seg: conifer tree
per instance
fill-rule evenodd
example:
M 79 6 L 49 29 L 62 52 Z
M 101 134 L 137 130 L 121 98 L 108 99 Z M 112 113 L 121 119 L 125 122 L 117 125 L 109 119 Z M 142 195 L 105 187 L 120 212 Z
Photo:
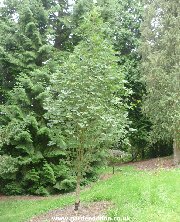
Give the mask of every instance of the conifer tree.
M 33 194 L 47 194 L 56 190 L 62 190 L 71 189 L 74 182 L 66 179 L 71 177 L 68 171 L 68 166 L 65 166 L 64 159 L 64 152 L 57 150 L 55 146 L 49 146 L 50 137 L 46 122 L 43 116 L 45 112 L 43 107 L 43 103 L 45 96 L 44 90 L 48 85 L 51 74 L 56 69 L 63 57 L 61 53 L 54 50 L 52 42 L 48 39 L 53 35 L 49 21 L 48 12 L 44 7 L 41 1 L 37 0 L 30 1 L 26 0 L 18 4 L 20 1 L 10 1 L 4 2 L 4 6 L 2 9 L 2 16 L 6 22 L 3 23 L 4 27 L 7 28 L 7 21 L 11 22 L 14 33 L 9 33 L 10 38 L 2 42 L 4 53 L 8 58 L 12 59 L 13 63 L 10 63 L 6 58 L 1 63 L 3 71 L 4 79 L 7 79 L 5 66 L 7 62 L 8 70 L 8 75 L 14 78 L 8 81 L 13 85 L 8 88 L 8 95 L 6 101 L 0 107 L 0 138 L 1 154 L 10 158 L 14 158 L 15 168 L 17 170 L 12 173 L 0 175 L 1 179 L 1 191 L 8 194 L 19 194 L 24 192 Z M 7 41 L 12 41 L 12 46 L 7 47 Z M 56 60 L 56 56 L 61 56 L 57 63 Z M 4 89 L 7 88 L 7 84 L 3 84 Z M 4 35 L 9 31 L 4 29 Z
M 157 140 L 161 139 L 174 141 L 174 160 L 178 165 L 180 162 L 180 92 L 180 69 L 179 65 L 180 59 L 179 57 L 180 53 L 180 27 L 179 23 L 180 17 L 180 4 L 178 0 L 173 0 L 169 1 L 163 0 L 157 0 L 153 1 L 145 1 L 146 7 L 146 12 L 144 16 L 144 21 L 142 25 L 142 44 L 141 48 L 143 59 L 143 78 L 145 82 L 147 91 L 147 96 L 145 97 L 144 108 L 145 112 L 150 118 L 153 124 L 153 132 L 151 136 L 152 140 Z

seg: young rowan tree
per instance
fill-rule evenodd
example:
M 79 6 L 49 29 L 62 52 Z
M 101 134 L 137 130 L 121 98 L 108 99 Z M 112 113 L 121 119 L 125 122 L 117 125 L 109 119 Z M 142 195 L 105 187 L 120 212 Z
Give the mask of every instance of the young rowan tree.
M 130 128 L 134 129 L 136 130 L 129 130 L 128 137 L 130 145 L 123 147 L 121 143 L 118 144 L 118 149 L 122 149 L 131 152 L 133 161 L 138 157 L 144 158 L 148 153 L 149 149 L 147 149 L 148 141 L 147 136 L 150 129 L 150 124 L 147 117 L 143 114 L 142 109 L 142 98 L 145 91 L 145 87 L 140 80 L 141 77 L 140 72 L 140 63 L 141 57 L 139 51 L 137 50 L 140 44 L 140 25 L 142 21 L 142 17 L 143 5 L 140 1 L 134 0 L 129 1 L 125 0 L 97 0 L 95 4 L 101 8 L 101 15 L 104 22 L 108 22 L 110 24 L 108 29 L 105 30 L 109 34 L 116 53 L 117 60 L 119 67 L 125 75 L 125 78 L 127 81 L 126 85 L 128 89 L 132 90 L 132 92 L 129 96 L 129 100 L 128 102 L 130 106 L 128 113 L 129 120 L 131 121 Z M 77 0 L 74 6 L 73 13 L 72 15 L 74 26 L 78 26 L 83 17 L 84 14 L 92 9 L 93 5 L 93 0 Z M 75 45 L 80 40 L 77 36 L 73 35 L 74 43 Z
M 47 110 L 46 118 L 48 118 L 52 131 L 52 140 L 67 152 L 75 174 L 77 179 L 75 209 L 78 210 L 80 199 L 80 186 L 82 178 L 91 164 L 96 158 L 98 153 L 116 142 L 119 138 L 123 139 L 126 133 L 125 127 L 127 126 L 127 115 L 125 106 L 122 102 L 120 95 L 124 96 L 128 94 L 128 90 L 124 86 L 124 76 L 119 70 L 116 59 L 115 53 L 109 40 L 104 36 L 105 25 L 99 15 L 98 9 L 95 7 L 84 19 L 77 32 L 82 37 L 80 43 L 75 47 L 74 52 L 70 55 L 68 60 L 63 64 L 58 72 L 54 74 L 51 80 L 51 87 L 48 88 L 49 96 L 46 101 L 45 106 Z

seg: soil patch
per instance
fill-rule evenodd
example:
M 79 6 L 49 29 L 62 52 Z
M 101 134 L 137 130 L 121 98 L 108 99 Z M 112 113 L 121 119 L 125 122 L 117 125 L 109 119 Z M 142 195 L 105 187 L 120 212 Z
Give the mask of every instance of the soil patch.
M 101 201 L 103 202 L 84 203 L 81 204 L 79 208 L 78 215 L 74 210 L 74 206 L 69 206 L 62 209 L 58 209 L 50 211 L 49 212 L 39 216 L 37 216 L 29 220 L 28 222 L 53 222 L 58 221 L 65 222 L 76 222 L 87 221 L 85 222 L 99 221 L 99 218 L 104 216 L 106 215 L 105 213 L 112 205 L 111 203 L 106 201 Z
M 143 170 L 149 170 L 164 169 L 168 169 L 177 168 L 180 166 L 175 166 L 173 160 L 173 158 L 171 157 L 164 157 L 162 158 L 155 158 L 147 160 L 140 161 L 134 162 L 125 163 L 118 165 L 120 164 L 116 164 L 116 166 L 132 166 L 136 168 L 136 169 Z
M 111 173 L 107 173 L 100 175 L 99 179 L 102 180 L 106 180 L 112 177 L 114 175 Z

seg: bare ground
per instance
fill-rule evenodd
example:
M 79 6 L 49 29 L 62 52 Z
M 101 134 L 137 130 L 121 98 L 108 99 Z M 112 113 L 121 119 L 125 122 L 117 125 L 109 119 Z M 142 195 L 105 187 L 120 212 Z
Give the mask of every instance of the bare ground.
M 160 158 L 155 158 L 147 160 L 143 160 L 135 162 L 131 162 L 118 165 L 120 164 L 115 165 L 118 166 L 132 166 L 136 168 L 136 169 L 143 170 L 150 170 L 167 169 L 177 168 L 180 166 L 175 166 L 173 161 L 173 157 L 162 157 Z
M 33 218 L 28 221 L 29 222 L 52 222 L 56 221 L 67 222 L 79 222 L 84 221 L 88 222 L 93 220 L 94 221 L 98 221 L 100 217 L 106 216 L 105 215 L 105 211 L 107 211 L 107 209 L 111 207 L 111 203 L 104 201 L 100 201 L 102 202 L 95 202 L 87 204 L 88 203 L 82 203 L 77 214 L 74 210 L 74 206 L 69 206 L 62 209 L 58 209 L 50 211 L 47 213 Z

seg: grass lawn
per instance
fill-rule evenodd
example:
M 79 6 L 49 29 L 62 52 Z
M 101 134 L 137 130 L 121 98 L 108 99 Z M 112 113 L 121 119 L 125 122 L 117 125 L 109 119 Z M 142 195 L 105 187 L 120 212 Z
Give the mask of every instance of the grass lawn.
M 115 175 L 106 180 L 101 180 L 92 185 L 91 189 L 82 192 L 82 201 L 91 202 L 105 200 L 111 201 L 114 205 L 112 209 L 107 212 L 107 215 L 113 217 L 130 217 L 129 221 L 146 222 L 180 222 L 180 169 L 163 170 L 146 172 L 144 171 L 138 171 L 130 167 L 124 167 L 121 172 L 118 167 Z M 71 204 L 74 200 L 74 196 L 69 195 L 58 198 L 50 197 L 43 200 L 14 200 L 10 199 L 5 201 L 0 201 L 0 222 L 24 222 L 33 216 L 44 212 Z M 105 170 L 108 172 L 109 168 Z

